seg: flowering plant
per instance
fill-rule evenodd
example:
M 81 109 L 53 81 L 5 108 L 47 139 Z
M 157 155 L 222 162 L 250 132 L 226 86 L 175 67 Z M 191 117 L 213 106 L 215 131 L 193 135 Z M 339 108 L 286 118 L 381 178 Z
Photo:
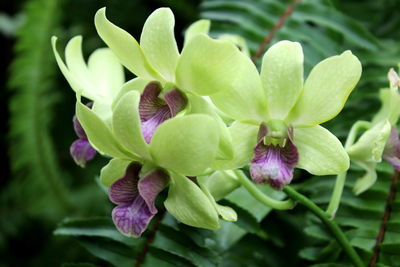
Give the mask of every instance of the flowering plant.
M 320 124 L 329 121 L 339 114 L 361 76 L 361 62 L 349 51 L 327 58 L 314 66 L 304 82 L 303 57 L 302 44 L 286 40 L 275 43 L 263 55 L 260 73 L 250 58 L 241 39 L 232 35 L 215 39 L 208 36 L 210 22 L 206 20 L 197 21 L 186 30 L 183 50 L 179 51 L 174 34 L 174 16 L 169 8 L 156 9 L 145 22 L 139 44 L 133 36 L 107 20 L 105 7 L 95 14 L 95 24 L 98 34 L 108 47 L 95 50 L 86 64 L 81 51 L 82 38 L 78 36 L 71 39 L 65 49 L 65 61 L 56 50 L 56 37 L 52 38 L 53 51 L 60 69 L 76 95 L 76 115 L 73 120 L 75 131 L 79 139 L 72 144 L 70 151 L 75 162 L 83 168 L 97 153 L 111 158 L 101 171 L 100 181 L 108 190 L 109 199 L 116 205 L 111 216 L 116 227 L 123 235 L 138 237 L 144 232 L 161 205 L 156 205 L 157 197 L 168 187 L 168 193 L 163 205 L 170 214 L 181 223 L 199 228 L 216 229 L 221 226 L 220 218 L 229 221 L 239 220 L 235 209 L 218 202 L 241 185 L 262 204 L 275 209 L 292 209 L 297 201 L 309 208 L 326 224 L 356 266 L 362 266 L 361 259 L 332 219 L 337 211 L 350 160 L 364 168 L 368 173 L 354 185 L 354 190 L 357 195 L 368 189 L 376 180 L 375 165 L 383 158 L 399 170 L 399 138 L 395 126 L 400 114 L 396 108 L 400 99 L 397 90 L 400 79 L 392 69 L 389 74 L 391 89 L 381 90 L 382 108 L 371 122 L 356 122 L 344 147 L 338 138 Z M 308 199 L 289 186 L 293 179 L 295 167 L 306 170 L 314 176 L 337 175 L 337 181 L 326 213 Z M 266 184 L 274 190 L 285 191 L 288 200 L 279 200 L 264 194 L 245 176 L 247 165 L 253 182 L 257 184 Z M 125 82 L 123 66 L 137 77 Z M 361 127 L 367 129 L 357 140 L 357 133 Z

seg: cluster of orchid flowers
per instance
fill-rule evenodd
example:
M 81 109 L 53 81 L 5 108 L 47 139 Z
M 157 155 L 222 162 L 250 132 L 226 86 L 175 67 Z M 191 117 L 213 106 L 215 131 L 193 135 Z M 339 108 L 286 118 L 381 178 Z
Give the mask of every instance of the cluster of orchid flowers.
M 235 170 L 250 164 L 250 173 L 254 183 L 265 183 L 278 190 L 291 182 L 295 166 L 315 175 L 331 175 L 344 173 L 349 167 L 349 155 L 367 170 L 381 158 L 390 130 L 390 124 L 394 126 L 400 113 L 395 108 L 400 100 L 397 90 L 398 79 L 389 90 L 381 92 L 385 106 L 358 141 L 345 149 L 337 138 L 320 124 L 333 118 L 340 112 L 361 75 L 361 65 L 358 59 L 349 51 L 322 61 L 313 68 L 307 79 L 303 82 L 303 54 L 301 45 L 297 42 L 281 41 L 272 46 L 264 55 L 260 73 L 249 57 L 245 47 L 240 50 L 234 36 L 214 39 L 208 36 L 210 22 L 206 20 L 197 21 L 186 30 L 183 49 L 180 53 L 174 36 L 174 16 L 169 8 L 159 8 L 150 15 L 144 25 L 139 44 L 130 34 L 107 20 L 104 7 L 95 14 L 95 25 L 98 33 L 108 47 L 94 51 L 86 64 L 81 49 L 82 38 L 78 36 L 70 40 L 65 49 L 65 62 L 56 51 L 56 36 L 51 40 L 58 65 L 77 97 L 74 127 L 79 139 L 72 144 L 71 153 L 76 163 L 83 167 L 97 152 L 111 157 L 110 161 L 101 171 L 100 181 L 108 187 L 110 200 L 117 205 L 112 212 L 113 221 L 120 232 L 129 236 L 140 236 L 157 212 L 155 201 L 160 192 L 168 186 L 168 195 L 163 205 L 177 220 L 192 226 L 211 229 L 219 228 L 219 217 L 232 222 L 238 217 L 232 208 L 220 205 L 216 201 L 239 185 Z M 397 133 L 393 126 L 391 139 L 397 146 L 388 146 L 383 157 L 396 166 L 400 166 Z M 134 79 L 125 82 L 123 66 L 135 75 Z M 372 178 L 364 179 L 362 188 L 370 187 Z M 366 152 L 369 148 L 373 156 L 373 162 Z M 82 96 L 88 100 L 85 105 L 82 101 Z

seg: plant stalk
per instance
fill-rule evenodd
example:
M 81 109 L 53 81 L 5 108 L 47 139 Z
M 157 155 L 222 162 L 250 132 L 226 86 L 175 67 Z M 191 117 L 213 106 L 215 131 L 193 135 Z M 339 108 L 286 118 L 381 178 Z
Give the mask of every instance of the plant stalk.
M 286 210 L 291 209 L 297 204 L 292 200 L 290 199 L 282 201 L 277 200 L 270 197 L 266 195 L 257 188 L 255 184 L 251 182 L 243 172 L 239 170 L 235 170 L 237 171 L 234 171 L 237 176 L 239 181 L 248 192 L 257 200 L 265 205 L 274 209 L 281 210 Z
M 321 220 L 329 230 L 341 246 L 352 262 L 356 267 L 363 267 L 364 265 L 361 259 L 350 243 L 346 237 L 343 232 L 336 223 L 335 221 L 331 220 L 328 216 L 326 212 L 321 209 L 313 202 L 305 196 L 301 194 L 294 189 L 288 186 L 286 186 L 283 190 L 289 197 L 298 202 L 307 208 Z
M 344 172 L 337 175 L 333 192 L 328 206 L 326 212 L 331 218 L 334 218 L 337 210 L 338 210 L 346 179 L 347 173 L 348 172 Z M 344 147 L 346 149 L 353 145 L 360 129 L 365 128 L 363 129 L 367 129 L 370 127 L 371 123 L 366 121 L 357 121 L 352 127 L 346 140 Z

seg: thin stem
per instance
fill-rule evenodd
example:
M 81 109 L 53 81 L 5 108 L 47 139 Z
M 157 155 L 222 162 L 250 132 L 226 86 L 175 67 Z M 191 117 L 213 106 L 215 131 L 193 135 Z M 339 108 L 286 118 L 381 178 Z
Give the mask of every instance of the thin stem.
M 274 209 L 281 210 L 285 210 L 292 209 L 296 204 L 295 202 L 290 199 L 284 201 L 280 201 L 269 197 L 259 190 L 247 177 L 242 171 L 238 170 L 234 171 L 237 176 L 239 181 L 250 194 L 257 200 L 265 205 Z
M 347 172 L 342 173 L 337 175 L 335 184 L 331 199 L 327 208 L 326 212 L 330 218 L 334 218 L 339 207 L 340 202 L 346 180 Z
M 389 221 L 392 209 L 392 205 L 396 197 L 398 180 L 399 176 L 399 172 L 397 171 L 396 171 L 391 180 L 391 184 L 389 194 L 386 203 L 385 211 L 383 216 L 381 222 L 379 233 L 377 237 L 375 247 L 374 245 L 373 255 L 371 258 L 369 267 L 373 267 L 375 266 L 378 259 L 381 245 L 384 239 L 387 223 Z
M 332 218 L 334 218 L 337 211 L 339 207 L 342 194 L 346 179 L 347 173 L 348 172 L 344 172 L 337 175 L 335 184 L 334 189 L 332 193 L 331 199 L 327 208 L 326 213 Z M 361 128 L 369 128 L 371 123 L 366 121 L 357 121 L 352 127 L 346 140 L 344 148 L 346 149 L 350 147 L 354 143 L 357 136 L 358 132 Z
M 156 219 L 156 220 L 153 227 L 151 231 L 148 235 L 146 239 L 146 241 L 141 251 L 136 260 L 134 267 L 140 267 L 144 262 L 146 256 L 149 251 L 149 248 L 151 244 L 152 243 L 156 233 L 157 232 L 163 218 L 165 214 L 165 210 L 162 210 L 157 214 Z
M 350 244 L 346 237 L 335 221 L 331 220 L 325 212 L 321 209 L 313 202 L 305 196 L 301 194 L 292 188 L 287 186 L 282 190 L 291 198 L 297 201 L 301 204 L 307 208 L 318 217 L 325 225 L 341 246 L 352 262 L 356 267 L 363 267 L 364 265 L 361 259 L 357 253 L 354 249 Z
M 271 29 L 268 34 L 262 42 L 259 47 L 256 53 L 252 56 L 252 60 L 255 61 L 261 56 L 264 51 L 265 47 L 272 41 L 276 33 L 284 24 L 287 18 L 292 14 L 294 9 L 296 6 L 301 0 L 293 0 L 289 5 L 285 11 L 281 16 L 278 21 Z

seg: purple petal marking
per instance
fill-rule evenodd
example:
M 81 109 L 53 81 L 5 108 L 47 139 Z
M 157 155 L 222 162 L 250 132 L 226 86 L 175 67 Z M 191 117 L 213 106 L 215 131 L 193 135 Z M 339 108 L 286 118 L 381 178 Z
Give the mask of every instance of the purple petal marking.
M 88 140 L 87 137 L 87 136 L 78 119 L 75 114 L 73 117 L 73 125 L 76 135 L 80 138 L 78 139 Z M 90 102 L 85 105 L 89 108 L 92 108 L 93 104 L 94 103 Z
M 133 236 L 137 237 L 141 235 L 147 227 L 150 221 L 154 215 L 150 210 L 144 199 L 138 194 L 131 203 L 119 205 L 113 209 L 112 214 L 112 218 L 114 223 L 119 231 L 123 234 L 129 236 Z
M 153 117 L 141 123 L 142 133 L 145 140 L 148 145 L 150 142 L 152 137 L 160 124 L 167 120 L 171 118 L 171 115 L 168 106 L 164 106 L 160 108 L 159 108 Z
M 79 138 L 79 139 L 88 140 L 87 137 L 87 136 L 78 119 L 75 114 L 73 117 L 73 124 L 74 130 L 76 134 Z
M 161 87 L 159 83 L 157 82 L 150 82 L 145 88 L 142 94 L 141 95 L 139 105 L 139 111 L 140 117 L 142 122 L 148 120 L 154 116 L 158 110 L 159 109 L 164 105 L 165 105 L 164 101 L 158 97 L 161 91 Z
M 391 134 L 388 139 L 383 153 L 383 159 L 390 163 L 393 167 L 395 169 L 400 172 L 400 144 L 399 133 L 396 127 L 392 126 L 391 133 Z
M 76 164 L 83 168 L 86 167 L 86 162 L 92 159 L 93 159 L 96 154 L 96 151 L 90 144 L 87 140 L 79 139 L 78 139 L 71 144 L 70 149 L 70 153 Z
M 143 199 L 144 199 L 152 214 L 156 214 L 157 210 L 155 206 L 155 200 L 159 193 L 167 186 L 169 179 L 167 174 L 165 174 L 162 170 L 156 169 L 145 176 L 139 180 L 138 187 L 139 193 Z
M 141 96 L 139 104 L 139 111 L 142 124 L 142 133 L 146 142 L 149 143 L 158 126 L 165 121 L 175 116 L 178 112 L 182 110 L 186 104 L 186 100 L 182 93 L 180 93 L 178 89 L 174 89 L 166 93 L 164 97 L 165 101 L 159 97 L 161 90 L 161 85 L 157 82 L 150 82 L 145 88 Z
M 260 144 L 258 143 L 263 142 L 263 138 L 268 135 L 268 129 L 266 125 L 265 124 L 261 124 L 259 130 L 257 140 L 257 144 Z
M 173 89 L 164 95 L 165 102 L 166 102 L 170 110 L 171 116 L 172 117 L 177 116 L 175 115 L 179 112 L 186 106 L 187 102 L 183 94 L 177 89 Z
M 121 178 L 113 183 L 110 187 L 109 192 L 109 197 L 112 202 L 116 204 L 129 204 L 139 195 L 137 187 L 138 182 L 139 178 L 139 172 L 141 168 L 140 164 L 135 163 L 131 163 L 127 168 L 125 175 Z
M 259 134 L 259 141 L 254 150 L 254 157 L 251 163 L 250 172 L 252 178 L 255 183 L 269 183 L 274 189 L 281 190 L 286 185 L 290 183 L 293 177 L 293 171 L 298 161 L 298 152 L 290 137 L 288 138 L 286 143 L 282 148 L 278 145 L 265 145 L 262 138 L 266 136 L 267 129 L 261 126 Z

